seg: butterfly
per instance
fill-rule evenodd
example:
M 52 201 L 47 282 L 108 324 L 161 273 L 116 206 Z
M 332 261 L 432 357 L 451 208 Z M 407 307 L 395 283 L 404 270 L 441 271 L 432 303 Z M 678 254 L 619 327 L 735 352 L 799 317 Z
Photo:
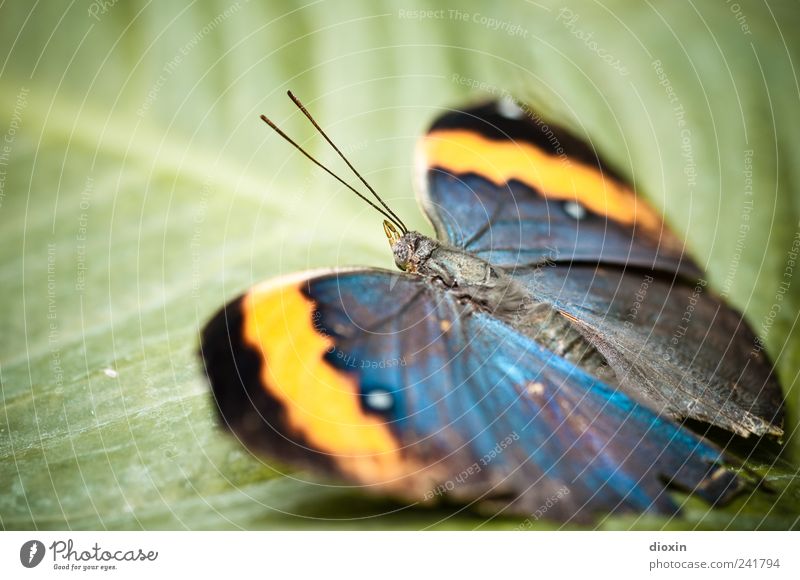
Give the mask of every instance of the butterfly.
M 409 230 L 338 149 L 301 102 L 290 91 L 289 96 L 369 190 L 372 200 L 322 165 L 266 117 L 261 118 L 301 152 L 381 213 L 397 270 L 354 268 L 296 273 L 259 284 L 221 308 L 202 331 L 200 351 L 222 423 L 252 451 L 291 466 L 414 503 L 458 502 L 507 514 L 535 515 L 562 521 L 587 519 L 603 513 L 675 513 L 680 509 L 669 488 L 690 491 L 714 505 L 729 500 L 743 485 L 742 476 L 729 466 L 733 458 L 685 424 L 716 427 L 741 437 L 782 436 L 783 399 L 770 363 L 742 316 L 716 297 L 663 219 L 590 146 L 563 129 L 548 125 L 529 107 L 507 98 L 447 112 L 434 121 L 417 148 L 418 199 L 435 232 L 434 238 Z

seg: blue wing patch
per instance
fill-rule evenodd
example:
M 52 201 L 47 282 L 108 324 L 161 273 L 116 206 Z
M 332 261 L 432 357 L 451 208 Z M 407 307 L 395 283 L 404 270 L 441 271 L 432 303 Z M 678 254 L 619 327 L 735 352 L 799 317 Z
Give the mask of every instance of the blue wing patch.
M 253 291 L 231 309 L 239 318 L 226 328 L 238 337 L 260 307 L 271 315 L 254 326 L 278 324 L 283 343 L 300 347 L 320 338 L 325 349 L 282 349 L 280 362 L 271 346 L 249 340 L 243 345 L 218 334 L 223 325 L 210 325 L 203 344 L 226 344 L 208 367 L 223 367 L 222 360 L 241 358 L 241 349 L 259 353 L 259 372 L 241 375 L 237 385 L 211 378 L 219 400 L 229 401 L 220 411 L 234 432 L 240 433 L 245 441 L 281 438 L 281 445 L 258 445 L 268 455 L 414 501 L 432 501 L 440 497 L 487 504 L 516 513 L 531 514 L 549 501 L 548 518 L 584 518 L 596 512 L 650 511 L 670 514 L 678 509 L 666 490 L 667 482 L 694 491 L 713 503 L 728 498 L 739 484 L 735 475 L 720 466 L 721 452 L 669 420 L 662 418 L 501 322 L 421 278 L 380 271 L 357 271 L 312 277 L 291 284 Z M 312 369 L 328 384 L 308 383 L 298 374 L 299 390 L 281 383 L 281 367 L 289 357 L 293 367 Z M 294 326 L 279 311 L 301 294 L 308 318 Z M 371 444 L 354 449 L 353 441 L 370 440 Z M 261 341 L 279 340 L 271 336 L 265 328 Z M 345 410 L 324 417 L 333 405 Z M 314 439 L 322 431 L 331 435 Z

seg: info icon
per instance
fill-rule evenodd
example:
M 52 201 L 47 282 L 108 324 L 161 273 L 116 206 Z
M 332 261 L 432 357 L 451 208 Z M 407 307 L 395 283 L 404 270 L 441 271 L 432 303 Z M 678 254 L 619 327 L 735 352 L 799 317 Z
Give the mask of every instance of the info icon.
M 43 543 L 37 540 L 30 540 L 23 544 L 20 550 L 20 560 L 23 566 L 27 568 L 33 568 L 40 564 L 44 557 L 45 553 L 45 547 Z

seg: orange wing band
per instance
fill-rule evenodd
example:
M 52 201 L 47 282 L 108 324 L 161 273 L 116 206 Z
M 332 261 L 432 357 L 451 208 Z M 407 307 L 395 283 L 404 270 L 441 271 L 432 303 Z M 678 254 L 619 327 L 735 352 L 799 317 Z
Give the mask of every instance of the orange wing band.
M 243 300 L 245 341 L 259 352 L 263 360 L 260 380 L 264 389 L 281 402 L 286 410 L 286 422 L 292 430 L 317 450 L 329 453 L 345 473 L 360 482 L 388 485 L 414 470 L 413 466 L 402 457 L 399 443 L 381 418 L 364 412 L 359 400 L 359 389 L 355 376 L 338 370 L 324 359 L 325 354 L 335 348 L 333 340 L 318 330 L 314 323 L 314 303 L 300 291 L 304 282 L 279 285 L 271 284 L 253 289 Z
M 489 139 L 473 131 L 462 129 L 442 129 L 431 132 L 423 139 L 421 146 L 425 164 L 429 167 L 437 167 L 454 174 L 476 173 L 500 186 L 513 180 L 521 181 L 549 199 L 577 201 L 595 213 L 607 216 L 621 224 L 636 226 L 656 235 L 660 234 L 663 226 L 661 218 L 643 200 L 639 199 L 631 188 L 602 173 L 599 168 L 548 154 L 526 141 L 501 141 Z

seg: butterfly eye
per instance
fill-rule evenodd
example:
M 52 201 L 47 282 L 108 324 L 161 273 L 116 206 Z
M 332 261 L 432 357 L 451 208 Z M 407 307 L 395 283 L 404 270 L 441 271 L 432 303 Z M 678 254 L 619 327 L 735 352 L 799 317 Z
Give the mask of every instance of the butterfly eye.
M 412 255 L 412 250 L 407 243 L 396 243 L 393 247 L 395 262 L 399 269 L 406 271 Z
M 566 214 L 576 220 L 580 220 L 584 219 L 587 215 L 587 211 L 583 205 L 575 201 L 568 201 L 563 204 L 563 209 Z
M 395 406 L 395 402 L 393 393 L 383 388 L 375 388 L 363 394 L 363 402 L 365 407 L 372 411 L 380 413 L 387 413 L 392 411 Z

